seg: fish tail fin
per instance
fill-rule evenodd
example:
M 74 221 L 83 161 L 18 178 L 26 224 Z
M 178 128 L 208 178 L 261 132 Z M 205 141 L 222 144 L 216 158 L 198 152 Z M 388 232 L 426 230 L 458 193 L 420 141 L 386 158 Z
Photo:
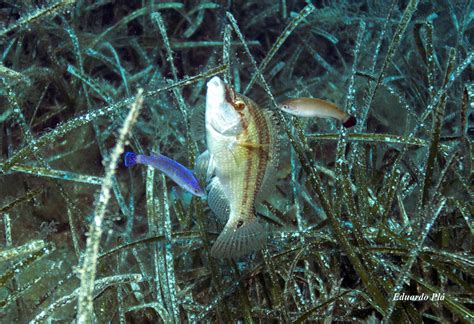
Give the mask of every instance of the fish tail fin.
M 239 220 L 235 221 L 235 217 L 230 217 L 229 220 L 223 230 L 218 237 L 211 250 L 211 255 L 216 258 L 237 258 L 259 249 L 264 245 L 267 234 L 264 227 L 256 218 L 246 223 Z
M 357 121 L 355 117 L 351 115 L 350 115 L 344 123 L 343 121 L 343 126 L 346 128 L 350 128 L 354 126 L 355 124 L 356 126 Z
M 126 152 L 124 156 L 124 164 L 126 167 L 130 167 L 135 165 L 137 161 L 136 162 L 137 157 L 135 153 L 133 152 Z

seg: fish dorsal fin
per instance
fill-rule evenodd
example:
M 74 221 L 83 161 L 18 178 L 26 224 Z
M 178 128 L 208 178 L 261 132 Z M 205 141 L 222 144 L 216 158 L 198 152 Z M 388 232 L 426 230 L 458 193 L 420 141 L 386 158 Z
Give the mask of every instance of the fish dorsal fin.
M 205 179 L 206 183 L 209 182 L 209 181 L 214 174 L 215 170 L 215 166 L 213 162 L 212 156 L 211 156 L 209 151 L 207 150 L 206 150 L 198 156 L 195 162 L 194 170 L 197 175 Z
M 264 226 L 254 217 L 250 218 L 246 217 L 238 218 L 240 217 L 230 217 L 229 220 L 223 230 L 218 237 L 211 250 L 211 255 L 216 258 L 237 258 L 251 252 L 259 249 L 264 245 L 267 236 L 267 232 Z
M 229 219 L 230 209 L 229 203 L 225 193 L 219 180 L 220 178 L 214 177 L 208 187 L 209 192 L 207 197 L 208 201 L 208 204 L 210 208 L 217 217 L 217 218 L 221 223 L 225 223 Z
M 280 150 L 279 127 L 276 118 L 271 111 L 265 109 L 263 116 L 265 118 L 266 122 L 270 129 L 270 135 L 269 150 L 270 154 L 269 159 L 265 173 L 255 202 L 257 204 L 261 202 L 267 198 L 271 194 L 275 188 L 277 180 L 277 172 L 279 167 L 280 157 Z
M 204 140 L 205 138 L 206 133 L 205 124 L 205 106 L 203 105 L 199 105 L 194 108 L 191 113 L 190 120 L 190 128 L 192 135 L 195 140 Z

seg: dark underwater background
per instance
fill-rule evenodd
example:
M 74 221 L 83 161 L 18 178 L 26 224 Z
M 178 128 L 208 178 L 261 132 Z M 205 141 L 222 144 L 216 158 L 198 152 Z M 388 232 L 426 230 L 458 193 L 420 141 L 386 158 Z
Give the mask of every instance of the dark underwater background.
M 472 168 L 474 3 L 470 0 L 400 1 L 201 1 L 105 0 L 19 1 L 0 1 L 0 323 L 48 322 L 113 323 L 197 322 L 330 322 L 334 321 L 393 322 L 474 322 Z M 131 150 L 146 154 L 158 151 L 192 169 L 198 154 L 206 149 L 202 128 L 206 83 L 214 74 L 223 78 L 237 90 L 256 101 L 263 109 L 276 110 L 275 104 L 293 97 L 313 97 L 328 100 L 358 118 L 356 127 L 346 129 L 332 119 L 309 119 L 284 115 L 277 126 L 283 144 L 275 191 L 261 206 L 259 216 L 270 230 L 265 248 L 235 260 L 211 258 L 209 250 L 222 228 L 204 199 L 191 196 L 158 171 L 143 167 L 125 168 L 121 153 Z

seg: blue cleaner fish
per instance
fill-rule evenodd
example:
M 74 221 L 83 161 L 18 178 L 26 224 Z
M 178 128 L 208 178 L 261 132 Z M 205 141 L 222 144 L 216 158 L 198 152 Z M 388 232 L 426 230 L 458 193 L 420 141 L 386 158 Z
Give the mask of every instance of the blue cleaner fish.
M 279 142 L 277 134 L 277 123 L 269 110 L 260 108 L 254 101 L 236 92 L 217 76 L 208 81 L 207 86 L 205 120 L 206 139 L 208 150 L 202 154 L 197 163 L 202 165 L 202 156 L 207 160 L 206 175 L 215 175 L 209 183 L 208 203 L 211 209 L 220 217 L 226 221 L 223 231 L 219 235 L 211 249 L 211 256 L 218 258 L 237 258 L 259 249 L 264 245 L 267 234 L 267 230 L 257 217 L 255 210 L 256 206 L 268 197 L 275 185 L 279 158 Z
M 305 117 L 334 118 L 342 122 L 343 126 L 347 128 L 353 127 L 356 123 L 356 118 L 348 114 L 332 103 L 321 99 L 313 98 L 292 98 L 294 99 L 289 99 L 281 103 L 278 107 L 285 112 L 296 116 Z
M 179 163 L 161 154 L 147 156 L 147 155 L 136 154 L 133 152 L 126 152 L 124 158 L 124 163 L 126 167 L 131 167 L 138 163 L 151 166 L 161 171 L 174 181 L 177 185 L 194 195 L 200 197 L 205 197 L 205 192 L 197 179 L 191 171 Z

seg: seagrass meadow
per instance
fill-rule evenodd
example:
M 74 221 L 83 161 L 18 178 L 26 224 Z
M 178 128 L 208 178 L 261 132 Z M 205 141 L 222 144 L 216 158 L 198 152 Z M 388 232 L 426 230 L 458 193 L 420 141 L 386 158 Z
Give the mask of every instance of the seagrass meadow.
M 314 322 L 474 322 L 473 193 L 472 179 L 474 1 L 468 0 L 240 1 L 76 0 L 0 1 L 0 323 L 75 323 Z M 269 231 L 264 248 L 236 259 L 213 258 L 209 251 L 224 226 L 211 211 L 206 198 L 192 196 L 152 167 L 125 168 L 122 155 L 126 150 L 144 154 L 160 152 L 193 170 L 197 156 L 207 148 L 202 132 L 207 82 L 216 75 L 274 115 L 281 143 L 274 192 L 256 208 L 257 216 Z M 357 125 L 347 129 L 332 119 L 302 118 L 289 115 L 276 108 L 279 102 L 300 96 L 326 99 L 357 118 Z

